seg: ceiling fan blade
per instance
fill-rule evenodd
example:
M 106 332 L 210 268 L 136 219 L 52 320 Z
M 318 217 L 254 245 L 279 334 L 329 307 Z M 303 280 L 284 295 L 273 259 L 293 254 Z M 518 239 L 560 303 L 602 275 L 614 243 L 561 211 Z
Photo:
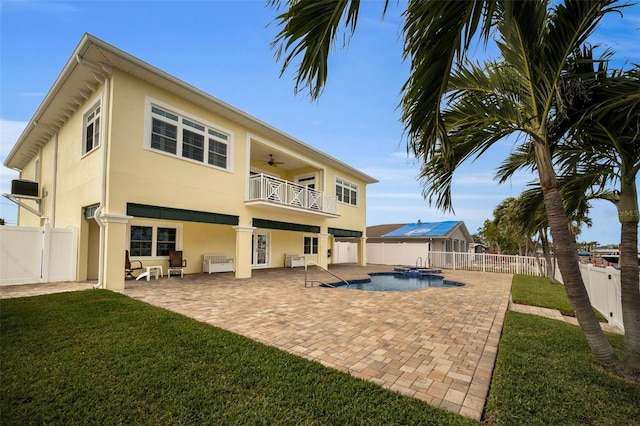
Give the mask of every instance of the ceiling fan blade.
M 269 155 L 269 160 L 264 163 L 274 167 L 277 167 L 277 165 L 284 164 L 285 164 L 284 162 L 280 161 L 275 161 L 275 160 L 272 154 Z

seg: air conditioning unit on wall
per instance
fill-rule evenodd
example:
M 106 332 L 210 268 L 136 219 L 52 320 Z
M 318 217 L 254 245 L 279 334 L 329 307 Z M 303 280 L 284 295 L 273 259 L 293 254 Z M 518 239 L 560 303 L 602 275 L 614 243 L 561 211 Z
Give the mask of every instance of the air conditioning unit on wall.
M 17 179 L 12 181 L 11 188 L 11 195 L 24 196 L 38 198 L 39 196 L 39 186 L 38 182 L 26 180 Z

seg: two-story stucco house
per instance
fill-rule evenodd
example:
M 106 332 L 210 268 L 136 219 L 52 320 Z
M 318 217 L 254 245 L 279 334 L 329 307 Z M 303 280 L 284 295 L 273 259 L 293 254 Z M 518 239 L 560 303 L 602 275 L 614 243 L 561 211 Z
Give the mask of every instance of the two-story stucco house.
M 325 267 L 331 263 L 330 248 L 335 237 L 359 237 L 358 264 L 366 265 L 366 186 L 377 180 L 93 36 L 86 33 L 3 164 L 20 172 L 20 179 L 38 182 L 37 197 L 20 197 L 19 226 L 75 227 L 78 231 L 77 280 L 96 279 L 103 288 L 120 289 L 124 287 L 124 253 L 128 249 L 132 260 L 141 260 L 144 265 L 167 265 L 169 250 L 181 250 L 187 262 L 186 273 L 202 273 L 203 254 L 218 253 L 234 259 L 236 279 L 250 277 L 254 268 L 284 267 L 286 253 L 296 253 Z

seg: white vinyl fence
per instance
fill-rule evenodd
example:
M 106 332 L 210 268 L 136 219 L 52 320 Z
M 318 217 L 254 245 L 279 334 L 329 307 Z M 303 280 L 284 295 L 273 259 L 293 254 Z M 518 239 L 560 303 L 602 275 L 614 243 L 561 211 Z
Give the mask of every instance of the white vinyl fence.
M 387 265 L 420 266 L 424 266 L 426 261 L 429 247 L 428 243 L 400 243 L 396 244 L 374 243 L 367 243 L 366 247 L 367 257 L 367 263 Z
M 490 254 L 481 254 L 462 252 L 439 252 L 429 251 L 428 243 L 403 243 L 399 244 L 369 243 L 367 247 L 367 263 L 390 265 L 399 265 L 415 267 L 437 268 L 463 270 L 491 272 L 514 273 L 542 276 L 546 275 L 546 264 L 543 258 Z
M 600 267 L 589 264 L 580 264 L 580 270 L 591 304 L 595 308 L 612 324 L 624 331 L 621 298 L 620 271 L 612 267 Z M 563 282 L 562 277 L 556 267 L 557 272 L 555 277 L 559 282 Z
M 70 228 L 59 229 L 46 226 L 41 228 L 35 227 L 18 227 L 0 226 L 0 285 L 72 281 L 76 281 L 77 237 L 76 229 Z
M 357 243 L 335 241 L 332 255 L 333 259 L 333 263 L 356 263 L 358 254 L 358 247 Z
M 534 275 L 535 276 L 545 276 L 546 272 L 546 263 L 543 257 L 539 257 L 493 254 L 470 253 L 448 252 L 430 252 L 428 255 L 428 267 L 433 268 L 445 268 L 449 269 L 504 273 Z

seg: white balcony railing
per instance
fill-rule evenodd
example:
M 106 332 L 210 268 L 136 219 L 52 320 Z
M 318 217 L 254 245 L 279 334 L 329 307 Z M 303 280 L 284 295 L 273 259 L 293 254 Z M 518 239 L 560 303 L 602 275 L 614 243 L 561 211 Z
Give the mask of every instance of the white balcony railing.
M 261 201 L 322 213 L 333 215 L 337 215 L 337 198 L 323 194 L 323 192 L 310 189 L 308 187 L 262 174 L 258 174 L 250 177 L 248 183 L 248 188 L 247 201 Z

